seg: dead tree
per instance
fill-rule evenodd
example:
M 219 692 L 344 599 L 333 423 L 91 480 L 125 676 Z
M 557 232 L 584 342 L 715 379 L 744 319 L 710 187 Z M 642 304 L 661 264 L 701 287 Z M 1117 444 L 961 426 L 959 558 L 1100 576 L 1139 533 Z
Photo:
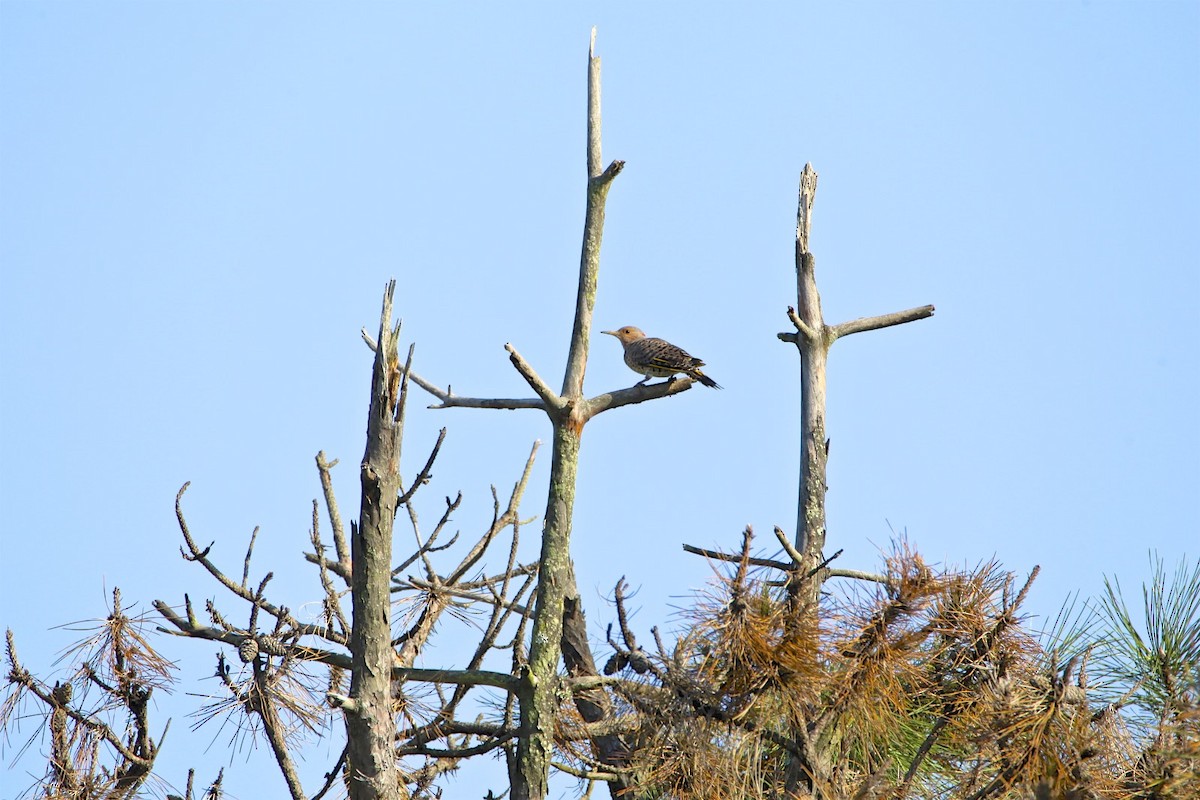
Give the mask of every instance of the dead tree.
M 353 800 L 429 797 L 438 777 L 464 759 L 502 747 L 517 734 L 511 704 L 498 721 L 462 716 L 473 690 L 484 686 L 514 693 L 518 682 L 511 673 L 482 669 L 487 654 L 513 648 L 502 636 L 519 639 L 532 614 L 524 599 L 530 593 L 538 568 L 515 561 L 520 524 L 519 509 L 537 450 L 535 445 L 505 506 L 493 492 L 493 520 L 456 562 L 440 570 L 433 559 L 457 543 L 458 533 L 446 540 L 448 523 L 462 498 L 449 499 L 431 532 L 422 532 L 413 500 L 427 480 L 446 434 L 443 428 L 423 466 L 407 484 L 401 477 L 402 440 L 413 350 L 400 362 L 399 325 L 392 323 L 393 281 L 386 290 L 377 337 L 363 334 L 375 354 L 366 450 L 360 467 L 361 509 L 347 536 L 332 487 L 332 462 L 319 452 L 317 466 L 331 529 L 332 553 L 321 532 L 319 506 L 314 500 L 308 562 L 315 567 L 323 596 L 320 622 L 304 621 L 268 597 L 271 572 L 251 580 L 254 534 L 244 556 L 240 579 L 231 576 L 213 557 L 214 544 L 202 548 L 192 535 L 182 510 L 183 486 L 175 502 L 185 558 L 202 566 L 217 583 L 245 605 L 243 624 L 210 600 L 203 623 L 186 594 L 182 613 L 162 600 L 154 604 L 176 634 L 231 646 L 242 666 L 236 672 L 223 652 L 218 655 L 217 675 L 227 691 L 204 711 L 209 718 L 236 713 L 240 724 L 261 734 L 270 747 L 293 800 L 324 796 L 337 782 Z M 447 612 L 483 618 L 473 656 L 462 668 L 442 670 L 416 668 L 412 665 Z M 293 749 L 318 731 L 330 708 L 341 714 L 347 743 L 315 794 L 306 791 L 297 774 Z M 404 508 L 414 536 L 414 551 L 396 567 L 392 555 L 395 520 Z M 507 531 L 511 539 L 505 568 L 491 576 L 477 574 L 484 555 Z M 392 607 L 406 610 L 397 636 Z M 421 577 L 405 574 L 415 566 Z
M 628 771 L 647 795 L 700 800 L 902 798 L 934 795 L 965 800 L 1035 796 L 1040 798 L 1166 796 L 1197 787 L 1194 700 L 1175 700 L 1151 736 L 1137 743 L 1123 728 L 1117 711 L 1129 698 L 1096 707 L 1087 676 L 1088 648 L 1060 660 L 1057 649 L 1045 650 L 1020 624 L 1020 611 L 1038 569 L 1014 592 L 1014 577 L 992 563 L 973 570 L 935 570 L 901 544 L 878 575 L 829 567 L 841 550 L 826 558 L 825 489 L 829 443 L 825 427 L 825 368 L 830 347 L 840 337 L 932 316 L 932 305 L 828 326 L 823 319 L 809 239 L 817 175 L 807 164 L 801 176 L 796 238 L 798 305 L 787 310 L 795 330 L 778 336 L 796 345 L 802 355 L 802 460 L 795 539 L 774 528 L 784 559 L 752 555 L 753 533 L 747 528 L 740 551 L 730 554 L 685 545 L 685 550 L 729 565 L 718 592 L 698 600 L 685 634 L 669 647 L 653 628 L 654 647 L 645 649 L 628 623 L 623 582 L 615 587 L 618 627 L 608 635 L 614 654 L 606 666 L 606 686 L 623 701 L 618 718 L 633 745 Z M 852 578 L 857 584 L 821 591 L 829 577 Z
M 795 344 L 801 355 L 801 464 L 795 544 L 806 567 L 811 568 L 822 562 L 826 535 L 825 499 L 829 445 L 825 427 L 826 367 L 830 348 L 841 337 L 927 318 L 934 314 L 934 305 L 928 305 L 883 315 L 856 319 L 834 325 L 825 324 L 815 277 L 815 257 L 809 248 L 812 219 L 818 176 L 811 164 L 806 164 L 800 177 L 795 244 L 795 265 L 797 276 L 797 306 L 787 308 L 787 314 L 796 331 L 778 334 L 780 340 Z
M 463 758 L 503 746 L 509 755 L 511 785 L 514 798 L 545 798 L 561 713 L 558 668 L 563 660 L 572 676 L 597 676 L 569 553 L 580 439 L 585 423 L 602 411 L 686 391 L 693 385 L 689 378 L 584 397 L 583 388 L 607 193 L 624 162 L 602 168 L 600 128 L 600 60 L 594 55 L 594 37 L 588 60 L 587 202 L 575 317 L 566 372 L 557 394 L 511 344 L 505 345 L 511 362 L 537 396 L 525 399 L 470 398 L 443 391 L 412 370 L 412 350 L 402 365 L 398 349 L 399 327 L 390 326 L 393 284 L 387 292 L 377 338 L 362 332 L 375 354 L 367 449 L 363 460 L 361 512 L 346 550 L 323 456 L 317 457 L 333 526 L 336 561 L 326 559 L 314 529 L 314 560 L 320 569 L 327 610 L 324 626 L 301 625 L 288 610 L 265 602 L 266 577 L 257 589 L 248 584 L 248 569 L 240 584 L 226 577 L 193 541 L 180 514 L 189 556 L 251 606 L 249 625 L 239 629 L 210 609 L 217 626 L 199 624 L 189 604 L 184 618 L 160 602 L 159 610 L 185 635 L 216 640 L 238 647 L 244 662 L 268 674 L 251 689 L 228 680 L 231 695 L 260 721 L 294 798 L 305 797 L 288 754 L 287 732 L 311 722 L 315 701 L 288 679 L 296 663 L 319 661 L 350 673 L 349 693 L 341 691 L 342 674 L 332 669 L 326 698 L 345 716 L 348 745 L 331 776 L 342 772 L 353 800 L 400 797 L 402 783 L 413 793 L 424 791 L 437 775 Z M 487 587 L 525 592 L 536 577 L 536 598 L 531 608 L 504 594 L 490 598 L 460 581 L 500 530 L 517 524 L 515 505 L 524 489 L 533 455 L 509 507 L 459 567 L 443 578 L 428 566 L 427 553 L 447 517 L 417 552 L 429 573 L 425 584 L 407 583 L 427 593 L 412 629 L 393 640 L 386 588 L 397 572 L 391 566 L 392 521 L 424 481 L 442 440 L 406 491 L 401 483 L 399 468 L 405 401 L 410 379 L 440 399 L 434 408 L 541 409 L 552 423 L 551 473 L 538 564 L 518 566 L 511 555 L 507 568 Z M 416 670 L 410 666 L 451 596 L 491 605 L 495 619 L 467 670 Z M 402 729 L 399 750 L 393 747 L 396 680 L 459 687 L 430 720 Z M 501 723 L 470 726 L 453 714 L 464 696 L 475 684 L 499 688 L 510 694 Z M 518 621 L 511 675 L 477 669 L 485 654 L 496 647 L 501 625 Z M 577 734 L 591 742 L 598 763 L 619 765 L 627 749 L 617 733 L 584 728 Z M 583 688 L 573 697 L 579 714 L 587 723 L 601 723 L 611 712 L 606 692 Z M 335 576 L 351 589 L 354 614 L 348 627 L 333 585 Z M 426 755 L 424 767 L 399 774 L 390 766 L 397 755 Z M 312 636 L 350 649 L 350 656 L 300 642 Z M 265 637 L 255 629 L 260 609 L 273 618 L 273 632 Z M 428 740 L 457 734 L 462 740 L 454 747 L 429 748 Z M 612 770 L 604 775 L 620 790 L 627 777 Z M 525 626 L 532 626 L 528 655 L 522 649 Z
M 315 567 L 323 596 L 321 620 L 305 621 L 270 597 L 271 572 L 252 577 L 255 530 L 241 560 L 241 574 L 218 562 L 216 542 L 203 547 L 192 534 L 183 511 L 184 485 L 175 501 L 184 558 L 201 566 L 243 608 L 232 613 L 210 600 L 201 612 L 185 594 L 181 608 L 160 600 L 154 606 L 167 623 L 166 632 L 228 647 L 218 653 L 216 672 L 224 691 L 200 713 L 206 719 L 230 717 L 270 747 L 292 800 L 323 796 L 337 784 L 354 800 L 434 796 L 437 778 L 465 759 L 503 747 L 509 758 L 513 797 L 544 798 L 556 745 L 587 741 L 595 763 L 619 763 L 627 751 L 617 728 L 602 728 L 612 704 L 605 690 L 581 686 L 573 699 L 582 724 L 563 728 L 558 669 L 563 660 L 573 676 L 597 676 L 569 554 L 580 436 L 587 421 L 605 410 L 687 391 L 693 382 L 683 379 L 584 397 L 583 385 L 607 193 L 623 162 L 601 167 L 600 118 L 600 66 L 593 43 L 588 60 L 587 203 L 576 312 L 563 389 L 556 394 L 510 344 L 509 358 L 537 396 L 519 400 L 463 398 L 437 389 L 413 372 L 413 348 L 402 361 L 398 325 L 391 322 L 395 282 L 386 289 L 377 334 L 362 333 L 374 356 L 366 448 L 360 467 L 360 513 L 346 534 L 332 487 L 332 463 L 318 453 L 317 464 L 332 541 L 321 535 L 319 506 L 314 502 L 308 562 Z M 438 570 L 433 559 L 457 540 L 443 541 L 447 524 L 462 498 L 450 499 L 431 533 L 421 531 L 413 501 L 429 475 L 445 435 L 444 428 L 421 470 L 406 483 L 401 472 L 405 409 L 411 380 L 438 396 L 441 407 L 538 408 L 548 415 L 553 429 L 551 474 L 538 563 L 517 564 L 518 509 L 532 467 L 536 444 L 505 508 L 496 497 L 492 522 L 456 564 Z M 469 664 L 453 669 L 417 669 L 414 662 L 447 611 L 481 614 L 486 620 Z M 319 731 L 331 708 L 342 717 L 347 744 L 315 793 L 301 785 L 294 749 Z M 415 551 L 396 567 L 393 556 L 394 522 L 403 509 L 415 536 Z M 500 718 L 463 716 L 479 687 L 501 691 Z M 491 576 L 471 574 L 505 531 L 511 536 L 506 565 Z M 488 655 L 508 650 L 511 669 L 503 673 L 485 668 Z M 628 776 L 611 769 L 601 775 L 622 789 Z M 408 609 L 402 620 L 393 620 L 393 607 Z M 410 567 L 420 568 L 420 577 L 405 574 Z
M 514 800 L 531 800 L 546 796 L 559 715 L 559 661 L 573 679 L 598 676 L 588 640 L 586 625 L 570 557 L 570 539 L 581 437 L 585 424 L 600 412 L 677 394 L 693 387 L 691 377 L 584 397 L 583 387 L 597 283 L 607 195 L 614 178 L 623 170 L 624 162 L 614 161 L 604 168 L 601 153 L 600 59 L 595 55 L 595 33 L 593 29 L 587 71 L 587 199 L 574 321 L 562 389 L 557 394 L 511 344 L 505 344 L 509 359 L 537 397 L 518 399 L 463 397 L 410 372 L 406 374 L 440 401 L 431 408 L 539 409 L 547 415 L 552 427 L 551 475 L 544 519 L 537 591 L 529 660 L 520 675 L 521 734 L 510 762 L 510 777 Z M 568 772 L 609 781 L 615 793 L 627 789 L 628 777 L 619 769 L 628 759 L 628 745 L 615 733 L 584 734 L 594 748 L 593 761 L 599 770 L 579 770 L 560 764 Z M 604 691 L 580 685 L 572 700 L 583 721 L 598 726 L 611 715 L 611 701 Z

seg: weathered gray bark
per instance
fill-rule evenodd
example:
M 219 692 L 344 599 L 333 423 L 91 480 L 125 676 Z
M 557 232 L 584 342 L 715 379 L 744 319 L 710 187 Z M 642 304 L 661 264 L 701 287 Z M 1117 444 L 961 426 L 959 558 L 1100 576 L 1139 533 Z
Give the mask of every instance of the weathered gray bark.
M 393 522 L 402 490 L 400 472 L 403 403 L 400 394 L 401 366 L 398 359 L 399 324 L 391 327 L 392 301 L 395 285 L 392 280 L 385 294 L 374 362 L 366 447 L 361 467 L 361 506 L 358 525 L 351 528 L 353 616 L 350 643 L 352 672 L 349 701 L 342 705 L 347 731 L 348 789 L 351 800 L 396 800 L 404 795 L 398 776 L 394 743 L 396 727 L 391 708 L 392 663 L 395 655 L 391 642 L 391 601 L 390 590 Z
M 557 671 L 562 660 L 572 678 L 596 677 L 597 672 L 588 642 L 586 625 L 570 559 L 570 538 L 577 477 L 578 457 L 583 427 L 595 415 L 614 408 L 689 391 L 694 381 L 688 378 L 624 389 L 586 398 L 582 392 L 596 291 L 607 194 L 612 181 L 625 166 L 620 160 L 601 168 L 600 61 L 594 54 L 595 30 L 588 60 L 587 163 L 587 201 L 574 323 L 561 394 L 555 392 L 511 344 L 505 345 L 512 363 L 537 397 L 504 399 L 458 396 L 407 370 L 404 374 L 441 401 L 434 408 L 540 409 L 548 415 L 553 429 L 551 471 L 544 525 L 530 657 L 517 683 L 521 721 L 515 756 L 509 763 L 512 797 L 518 800 L 535 800 L 546 796 L 562 685 Z M 592 739 L 596 761 L 614 768 L 604 776 L 614 794 L 629 786 L 620 769 L 628 763 L 627 747 L 618 735 L 598 735 Z M 588 722 L 602 721 L 612 713 L 609 695 L 593 686 L 572 697 L 581 716 Z
M 825 428 L 826 368 L 829 350 L 834 342 L 842 336 L 922 319 L 934 315 L 934 306 L 928 305 L 880 316 L 857 319 L 831 326 L 825 324 L 815 277 L 815 258 L 809 248 L 813 208 L 818 176 L 811 164 L 806 164 L 800 178 L 795 247 L 795 260 L 797 276 L 797 306 L 787 310 L 796 332 L 779 334 L 779 339 L 796 344 L 802 356 L 801 375 L 802 453 L 795 547 L 813 567 L 821 563 L 826 534 L 825 498 L 828 445 Z
M 801 394 L 802 435 L 800 488 L 796 534 L 796 547 L 802 554 L 815 556 L 818 563 L 824 546 L 826 525 L 825 512 L 827 441 L 825 430 L 826 365 L 830 340 L 825 326 L 815 279 L 815 258 L 808 248 L 811 217 L 817 182 L 817 173 L 807 164 L 801 176 L 798 208 L 795 252 L 798 294 L 796 316 L 803 325 L 798 327 L 802 334 L 796 341 L 802 355 Z
M 799 613 L 817 614 L 817 605 L 826 570 L 822 569 L 827 528 L 826 520 L 827 465 L 829 446 L 825 424 L 826 402 L 826 368 L 830 348 L 839 337 L 925 318 L 933 315 L 934 307 L 929 305 L 877 317 L 863 318 L 831 326 L 824 322 L 815 276 L 815 258 L 809 247 L 813 209 L 818 176 L 811 164 L 806 164 L 800 177 L 795 246 L 795 262 L 797 277 L 797 305 L 787 311 L 796 332 L 778 334 L 780 339 L 796 344 L 801 356 L 801 461 L 795 546 L 788 551 L 797 562 L 791 571 L 798 591 L 795 599 Z M 832 754 L 815 745 L 808 730 L 797 730 L 794 738 L 802 755 L 789 762 L 786 785 L 789 796 L 820 795 L 820 787 L 826 783 L 832 767 Z M 797 728 L 809 728 L 807 720 L 798 720 Z
M 592 413 L 583 393 L 591 320 L 595 302 L 606 197 L 612 180 L 624 165 L 616 161 L 608 170 L 601 170 L 600 111 L 600 60 L 594 54 L 594 43 L 588 52 L 588 190 L 575 317 L 561 397 L 544 397 L 553 427 L 552 461 L 542 541 L 538 586 L 528 672 L 521 684 L 521 726 L 524 735 L 519 739 L 514 773 L 511 777 L 513 800 L 536 800 L 547 795 L 559 691 L 558 667 L 562 654 L 564 607 L 569 597 L 574 608 L 580 602 L 570 558 L 570 541 L 577 477 L 578 457 L 583 427 Z M 583 623 L 581 614 L 571 616 L 576 627 Z M 537 382 L 530 380 L 531 386 L 541 394 Z M 528 371 L 513 359 L 524 376 Z M 579 631 L 573 631 L 573 641 L 579 641 Z M 581 639 L 586 643 L 586 629 Z
M 600 59 L 594 55 L 595 29 L 589 50 L 587 152 L 588 190 L 576 307 L 569 358 L 563 384 L 563 395 L 568 403 L 565 424 L 570 443 L 564 443 L 563 455 L 571 459 L 569 494 L 573 503 L 579 448 L 583 425 L 600 410 L 593 402 L 583 400 L 583 382 L 587 360 L 591 321 L 598 281 L 600 249 L 605 217 L 605 201 L 613 177 L 620 172 L 624 162 L 615 162 L 606 170 L 602 170 L 600 86 Z M 570 677 L 598 676 L 587 633 L 586 620 L 571 561 L 568 556 L 563 576 L 560 641 L 562 661 Z M 576 692 L 574 699 L 576 708 L 586 722 L 598 722 L 611 716 L 612 703 L 604 690 Z M 603 736 L 594 741 L 598 761 L 618 767 L 627 755 L 624 743 L 617 736 Z M 552 478 L 548 506 L 557 500 L 557 494 L 567 494 L 566 484 L 556 484 Z M 629 785 L 623 778 L 609 782 L 610 793 L 620 792 Z

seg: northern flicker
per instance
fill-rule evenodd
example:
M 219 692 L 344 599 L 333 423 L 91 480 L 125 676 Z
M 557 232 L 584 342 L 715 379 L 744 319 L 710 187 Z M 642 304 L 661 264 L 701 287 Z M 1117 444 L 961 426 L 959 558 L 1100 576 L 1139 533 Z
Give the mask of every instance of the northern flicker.
M 693 357 L 681 348 L 661 339 L 648 337 L 637 327 L 626 326 L 614 331 L 601 331 L 617 338 L 623 345 L 625 363 L 634 371 L 646 376 L 637 386 L 654 377 L 670 378 L 680 372 L 711 388 L 721 389 L 719 385 L 700 370 L 704 363 L 701 359 Z

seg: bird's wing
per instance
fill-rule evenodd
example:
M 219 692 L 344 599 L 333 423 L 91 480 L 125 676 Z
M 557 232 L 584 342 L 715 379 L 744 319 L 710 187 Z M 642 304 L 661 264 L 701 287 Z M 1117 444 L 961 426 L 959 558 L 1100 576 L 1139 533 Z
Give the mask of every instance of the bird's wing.
M 646 350 L 647 359 L 652 366 L 667 369 L 675 369 L 681 371 L 693 369 L 704 365 L 703 361 L 689 354 L 681 348 L 663 340 L 649 340 Z

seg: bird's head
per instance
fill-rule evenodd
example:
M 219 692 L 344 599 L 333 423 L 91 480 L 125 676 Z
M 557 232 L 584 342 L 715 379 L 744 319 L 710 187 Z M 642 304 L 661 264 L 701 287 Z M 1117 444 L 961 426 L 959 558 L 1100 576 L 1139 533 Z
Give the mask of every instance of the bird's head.
M 645 334 L 638 328 L 633 326 L 626 326 L 614 331 L 602 331 L 603 334 L 611 335 L 615 337 L 624 344 L 628 344 L 635 341 L 645 338 Z

